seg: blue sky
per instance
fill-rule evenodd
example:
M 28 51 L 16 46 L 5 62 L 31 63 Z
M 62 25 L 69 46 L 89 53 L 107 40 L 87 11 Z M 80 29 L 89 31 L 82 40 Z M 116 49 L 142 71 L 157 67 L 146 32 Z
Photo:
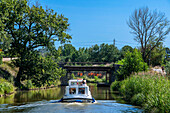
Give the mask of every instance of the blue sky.
M 99 44 L 104 43 L 112 44 L 114 38 L 116 41 L 116 45 L 120 50 L 123 46 L 127 45 L 131 45 L 129 46 L 136 47 L 140 45 L 132 39 L 134 39 L 134 35 L 130 34 L 130 29 L 127 24 L 129 17 L 134 11 L 136 9 L 147 6 L 151 10 L 155 10 L 160 11 L 165 13 L 166 17 L 170 20 L 170 0 L 39 0 L 39 4 L 43 6 L 45 9 L 46 5 L 47 7 L 52 9 L 60 14 L 62 14 L 69 19 L 70 26 L 69 29 L 68 33 L 72 36 L 71 44 L 77 48 L 82 47 L 89 47 L 95 44 Z M 166 39 L 164 43 L 165 46 L 170 48 L 170 34 L 169 34 Z M 57 47 L 61 44 L 57 43 L 56 43 L 56 47 Z

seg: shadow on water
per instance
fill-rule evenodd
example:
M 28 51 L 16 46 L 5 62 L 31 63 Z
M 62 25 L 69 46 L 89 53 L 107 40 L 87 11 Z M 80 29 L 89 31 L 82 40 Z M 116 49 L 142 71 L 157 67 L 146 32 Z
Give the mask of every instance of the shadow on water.
M 105 112 L 142 112 L 142 110 L 137 108 L 136 107 L 131 105 L 125 104 L 119 101 L 116 101 L 121 98 L 115 93 L 116 94 L 111 93 L 110 88 L 104 87 L 97 87 L 94 85 L 89 85 L 90 89 L 93 96 L 97 101 L 97 103 L 95 104 L 90 104 L 66 103 L 55 103 L 55 101 L 61 99 L 64 94 L 65 88 L 66 87 L 59 87 L 43 90 L 22 91 L 19 91 L 12 95 L 8 97 L 4 97 L 0 98 L 0 112 L 58 112 L 63 113 L 67 112 L 71 113 L 76 112 L 87 112 L 85 113 L 94 112 L 100 112 L 98 113 Z

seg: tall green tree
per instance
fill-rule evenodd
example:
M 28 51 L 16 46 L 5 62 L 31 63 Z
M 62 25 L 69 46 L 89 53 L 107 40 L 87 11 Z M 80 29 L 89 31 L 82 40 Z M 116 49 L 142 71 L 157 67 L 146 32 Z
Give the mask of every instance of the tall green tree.
M 9 37 L 5 37 L 1 36 L 0 39 L 0 49 L 3 49 L 1 50 L 6 52 L 10 49 L 10 45 L 11 41 Z
M 120 53 L 118 49 L 116 49 L 118 48 L 113 45 L 111 45 L 105 44 L 104 43 L 100 45 L 99 53 L 98 58 L 99 56 L 99 61 L 102 62 L 115 62 L 119 59 L 120 55 Z
M 151 10 L 150 12 L 148 7 L 143 7 L 145 8 L 140 8 L 135 10 L 133 14 L 129 17 L 128 26 L 132 29 L 131 33 L 134 34 L 135 38 L 133 39 L 139 43 L 140 43 L 141 47 L 142 56 L 145 62 L 149 62 L 148 55 L 149 57 L 150 53 L 154 50 L 154 48 L 158 46 L 159 42 L 165 41 L 164 40 L 170 31 L 169 22 L 164 13 L 158 12 L 155 10 L 152 12 Z
M 78 53 L 78 57 L 76 59 L 77 62 L 88 62 L 89 60 L 89 55 L 87 51 L 89 51 L 87 49 L 83 48 L 79 48 Z
M 156 66 L 160 65 L 164 63 L 165 57 L 166 52 L 162 42 L 158 42 L 160 43 L 157 45 L 158 46 L 154 48 L 151 53 L 148 57 L 149 60 L 150 58 L 150 63 L 152 66 Z
M 89 59 L 89 61 L 94 62 L 99 62 L 99 47 L 96 43 L 94 46 L 90 47 L 88 51 L 90 56 Z
M 71 45 L 73 44 L 65 44 L 63 48 L 62 53 L 61 55 L 65 57 L 65 62 L 67 62 L 71 60 L 72 58 L 73 53 L 74 54 L 76 50 L 74 46 Z
M 66 33 L 67 30 L 69 26 L 68 21 L 69 20 L 62 15 L 59 15 L 51 9 L 43 9 L 42 6 L 30 6 L 27 4 L 27 0 L 1 0 L 0 3 L 0 23 L 1 35 L 9 35 L 12 41 L 10 45 L 10 55 L 18 57 L 18 61 L 17 59 L 15 63 L 19 68 L 19 71 L 16 78 L 16 84 L 18 87 L 21 83 L 21 76 L 23 76 L 26 69 L 27 68 L 31 68 L 24 62 L 28 60 L 27 56 L 38 48 L 42 47 L 46 47 L 50 48 L 54 47 L 54 42 L 56 41 L 60 41 L 64 43 L 70 39 L 71 39 L 71 36 Z
M 131 46 L 127 45 L 126 45 L 123 47 L 122 48 L 120 51 L 120 59 L 123 59 L 126 53 L 126 52 L 130 51 L 128 52 L 133 52 L 133 48 Z
M 123 65 L 120 69 L 120 75 L 118 77 L 119 80 L 121 80 L 129 76 L 131 76 L 129 75 L 133 73 L 131 72 L 136 72 L 143 71 L 147 70 L 147 63 L 144 62 L 142 58 L 141 52 L 137 52 L 139 51 L 136 49 L 134 49 L 133 52 L 129 52 L 131 51 L 126 52 L 126 53 L 123 60 L 122 59 Z

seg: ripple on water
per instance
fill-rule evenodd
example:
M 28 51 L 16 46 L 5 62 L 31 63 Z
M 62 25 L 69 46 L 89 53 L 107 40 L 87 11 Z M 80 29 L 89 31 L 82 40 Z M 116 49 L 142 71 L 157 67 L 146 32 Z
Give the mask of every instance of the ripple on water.
M 95 103 L 57 103 L 57 100 L 51 100 L 49 101 L 41 101 L 29 103 L 22 105 L 15 106 L 6 104 L 1 104 L 0 107 L 0 112 L 42 112 L 59 113 L 68 113 L 66 112 L 73 113 L 96 113 L 94 112 L 103 113 L 115 113 L 130 112 L 134 112 L 132 113 L 138 112 L 138 113 L 142 112 L 142 110 L 131 105 L 126 104 L 116 103 L 116 101 L 108 100 L 97 100 L 97 102 Z

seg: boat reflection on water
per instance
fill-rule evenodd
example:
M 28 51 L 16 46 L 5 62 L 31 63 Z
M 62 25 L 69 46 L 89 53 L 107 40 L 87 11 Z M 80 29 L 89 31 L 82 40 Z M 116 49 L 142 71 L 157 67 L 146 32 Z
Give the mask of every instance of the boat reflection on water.
M 73 102 L 88 103 L 94 103 L 95 101 L 95 99 L 93 98 L 89 89 L 89 86 L 87 86 L 86 81 L 87 80 L 79 79 L 77 80 L 75 79 L 71 80 L 69 80 L 69 86 L 66 86 L 65 91 L 65 96 L 64 94 L 63 98 L 60 99 L 59 102 Z

